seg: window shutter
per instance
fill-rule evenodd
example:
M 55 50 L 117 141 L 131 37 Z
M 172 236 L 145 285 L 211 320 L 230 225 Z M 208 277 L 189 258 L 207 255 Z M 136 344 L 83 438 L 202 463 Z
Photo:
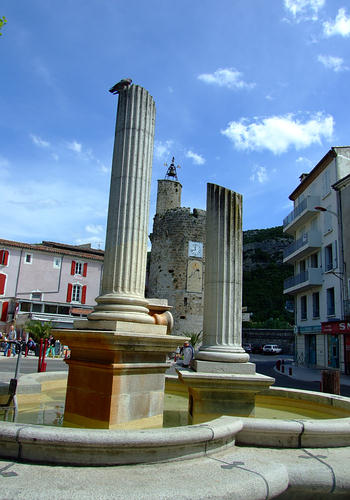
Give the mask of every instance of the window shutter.
M 9 303 L 7 302 L 3 302 L 2 306 L 1 321 L 5 322 L 7 321 L 7 317 L 8 307 Z
M 7 266 L 8 264 L 8 260 L 9 252 L 5 250 L 3 255 L 4 262 L 4 266 Z M 1 260 L 2 262 L 2 259 Z
M 75 273 L 76 262 L 74 261 L 72 261 L 71 268 L 71 275 L 74 275 Z
M 4 294 L 6 281 L 7 276 L 5 274 L 1 273 L 0 274 L 0 295 L 2 295 Z
M 84 304 L 86 303 L 86 293 L 87 287 L 85 284 L 82 288 L 82 290 L 81 303 Z
M 72 298 L 72 284 L 69 283 L 68 285 L 67 292 L 67 302 L 71 302 Z
M 0 265 L 2 265 L 3 260 L 4 256 L 4 252 L 6 251 L 2 250 L 0 252 Z
M 83 277 L 86 277 L 87 275 L 87 268 L 88 264 L 86 263 L 84 263 L 83 268 Z

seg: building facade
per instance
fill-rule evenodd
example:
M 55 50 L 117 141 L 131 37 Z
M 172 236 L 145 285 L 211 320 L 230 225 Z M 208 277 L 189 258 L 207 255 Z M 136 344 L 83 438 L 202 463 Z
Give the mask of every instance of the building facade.
M 40 244 L 28 244 L 0 239 L 0 298 L 1 314 L 0 328 L 5 329 L 9 322 L 15 320 L 19 327 L 29 319 L 37 319 L 43 321 L 52 321 L 54 326 L 61 327 L 72 327 L 74 318 L 86 316 L 95 304 L 95 298 L 99 295 L 101 278 L 103 266 L 103 251 L 93 249 L 88 245 L 76 246 L 44 241 Z
M 283 221 L 284 232 L 294 236 L 294 242 L 284 250 L 284 263 L 294 264 L 294 275 L 284 281 L 284 294 L 294 295 L 295 307 L 296 359 L 299 364 L 324 368 L 336 368 L 344 372 L 348 371 L 346 355 L 347 336 L 336 330 L 335 325 L 339 325 L 345 318 L 344 279 L 344 237 L 348 232 L 349 224 L 343 225 L 349 216 L 349 206 L 345 203 L 343 213 L 340 212 L 339 201 L 341 189 L 337 191 L 334 186 L 350 174 L 350 147 L 333 147 L 308 174 L 302 174 L 299 184 L 289 197 L 294 202 L 294 209 Z

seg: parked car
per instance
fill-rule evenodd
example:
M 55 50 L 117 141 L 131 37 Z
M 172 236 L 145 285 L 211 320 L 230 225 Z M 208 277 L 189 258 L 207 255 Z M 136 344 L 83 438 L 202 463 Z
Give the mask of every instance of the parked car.
M 252 345 L 250 344 L 243 344 L 243 349 L 248 353 L 252 353 Z
M 277 345 L 273 344 L 267 344 L 263 346 L 263 353 L 266 354 L 279 354 L 282 352 L 282 348 Z

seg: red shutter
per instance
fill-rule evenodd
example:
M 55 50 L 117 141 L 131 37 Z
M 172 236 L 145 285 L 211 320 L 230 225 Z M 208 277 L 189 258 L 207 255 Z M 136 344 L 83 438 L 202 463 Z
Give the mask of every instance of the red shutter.
M 84 304 L 86 303 L 86 295 L 87 287 L 86 285 L 82 287 L 82 290 L 81 303 Z
M 5 250 L 4 252 L 3 250 L 4 254 L 4 266 L 7 266 L 8 264 L 8 260 L 9 252 Z M 2 262 L 2 259 L 1 260 Z
M 74 261 L 72 261 L 71 268 L 71 275 L 74 275 L 75 273 L 76 262 Z
M 67 292 L 67 302 L 71 302 L 72 298 L 72 284 L 69 283 L 68 285 Z
M 0 252 L 0 265 L 2 265 L 4 256 L 4 252 L 6 251 L 2 250 Z
M 83 277 L 86 277 L 87 275 L 87 268 L 88 264 L 86 263 L 84 263 L 83 268 Z
M 2 306 L 1 321 L 5 322 L 7 321 L 7 317 L 8 307 L 9 303 L 7 302 L 3 302 Z
M 2 295 L 4 294 L 6 281 L 7 276 L 5 274 L 1 273 L 0 274 L 0 295 Z

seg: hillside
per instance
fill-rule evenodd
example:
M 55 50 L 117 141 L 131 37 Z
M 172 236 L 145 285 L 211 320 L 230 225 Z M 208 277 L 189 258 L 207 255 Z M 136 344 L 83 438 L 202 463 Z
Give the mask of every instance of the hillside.
M 243 305 L 247 307 L 249 312 L 253 313 L 252 321 L 257 322 L 265 322 L 270 320 L 271 326 L 276 326 L 278 322 L 277 319 L 284 321 L 288 323 L 293 322 L 293 314 L 285 310 L 285 303 L 290 297 L 283 295 L 283 285 L 284 279 L 293 274 L 293 267 L 289 265 L 283 264 L 283 249 L 293 241 L 292 237 L 284 234 L 281 226 L 271 228 L 245 231 L 243 235 Z

